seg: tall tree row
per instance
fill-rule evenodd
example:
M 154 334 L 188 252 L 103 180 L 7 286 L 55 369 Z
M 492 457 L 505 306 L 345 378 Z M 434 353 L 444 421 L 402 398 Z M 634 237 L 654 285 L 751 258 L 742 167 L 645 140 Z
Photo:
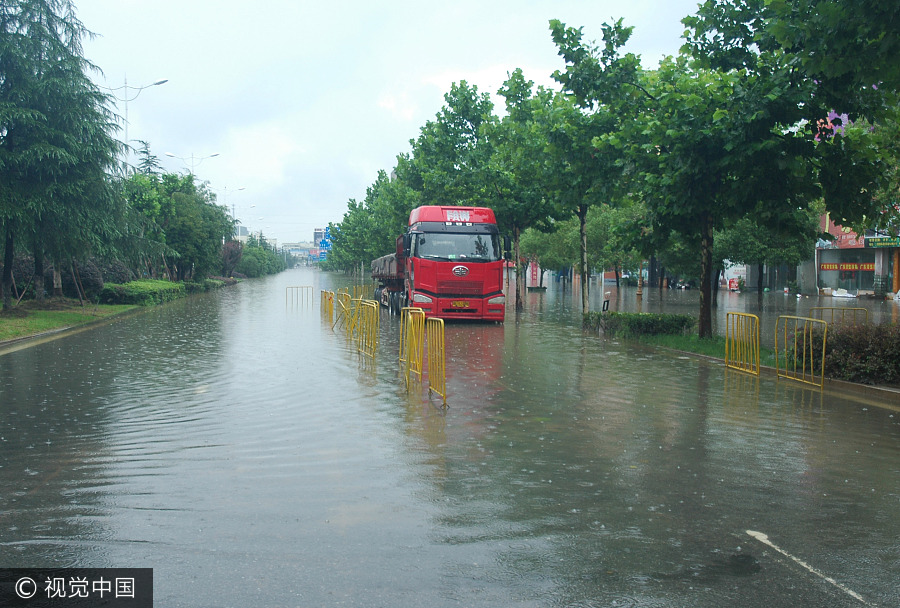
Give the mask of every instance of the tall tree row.
M 81 42 L 89 33 L 74 15 L 74 4 L 66 0 L 4 0 L 0 5 L 0 236 L 3 242 L 3 274 L 0 280 L 4 308 L 11 306 L 12 264 L 17 242 L 31 249 L 39 266 L 47 255 L 59 265 L 70 263 L 73 252 L 102 248 L 116 231 L 115 201 L 109 177 L 121 145 L 114 139 L 115 123 L 104 96 L 85 74 L 94 67 L 83 57 Z
M 464 82 L 453 85 L 437 118 L 424 125 L 397 175 L 409 195 L 402 204 L 390 197 L 382 202 L 398 210 L 393 234 L 402 233 L 404 213 L 411 204 L 492 205 L 502 227 L 517 240 L 535 226 L 552 233 L 574 220 L 578 227 L 577 267 L 584 278 L 583 309 L 587 311 L 590 267 L 628 258 L 630 252 L 684 262 L 684 253 L 694 252 L 701 290 L 699 336 L 712 336 L 712 284 L 725 255 L 753 263 L 795 260 L 796 252 L 785 246 L 773 253 L 771 243 L 747 259 L 746 240 L 762 232 L 806 246 L 818 236 L 809 218 L 824 209 L 841 224 L 897 231 L 898 97 L 900 79 L 896 59 L 900 5 L 867 0 L 709 0 L 682 21 L 687 28 L 680 54 L 663 59 L 655 69 L 644 69 L 638 56 L 623 52 L 632 30 L 620 21 L 602 25 L 599 45 L 584 39 L 583 30 L 551 20 L 550 33 L 565 66 L 554 74 L 560 91 L 535 90 L 520 70 L 513 71 L 498 93 L 507 101 L 504 115 L 496 116 L 488 96 Z M 590 239 L 592 210 L 600 207 L 604 218 L 617 217 L 610 230 L 596 230 Z M 356 226 L 371 212 L 369 199 L 349 212 Z M 546 248 L 538 238 L 525 240 L 557 261 L 565 248 Z M 358 265 L 391 250 L 358 251 Z

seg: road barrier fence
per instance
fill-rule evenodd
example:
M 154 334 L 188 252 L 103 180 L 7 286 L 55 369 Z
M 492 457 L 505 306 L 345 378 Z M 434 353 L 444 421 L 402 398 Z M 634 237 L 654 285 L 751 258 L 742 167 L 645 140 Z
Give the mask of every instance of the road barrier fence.
M 733 369 L 760 375 L 760 324 L 758 316 L 745 313 L 735 313 L 729 312 L 726 316 L 726 335 L 725 356 L 726 366 Z
M 775 338 L 775 347 L 776 373 L 778 377 L 788 378 L 820 387 L 824 387 L 825 350 L 827 341 L 828 323 L 823 320 L 806 317 L 786 316 L 779 316 L 776 321 Z

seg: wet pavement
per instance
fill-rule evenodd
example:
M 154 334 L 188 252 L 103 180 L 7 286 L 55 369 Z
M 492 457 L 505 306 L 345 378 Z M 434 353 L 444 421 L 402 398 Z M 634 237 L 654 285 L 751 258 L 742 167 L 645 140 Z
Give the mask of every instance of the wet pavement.
M 348 284 L 346 278 L 303 269 L 167 305 L 93 329 L 0 356 L 0 567 L 27 566 L 153 567 L 156 606 L 768 606 L 900 606 L 896 583 L 900 570 L 900 416 L 896 398 L 827 390 L 728 371 L 718 362 L 600 339 L 580 332 L 580 298 L 554 291 L 530 294 L 525 314 L 508 313 L 506 324 L 447 324 L 446 331 L 448 409 L 420 386 L 409 392 L 398 375 L 398 320 L 383 313 L 376 361 L 362 361 L 354 345 L 320 318 L 318 291 Z M 285 286 L 314 285 L 312 305 L 286 305 Z

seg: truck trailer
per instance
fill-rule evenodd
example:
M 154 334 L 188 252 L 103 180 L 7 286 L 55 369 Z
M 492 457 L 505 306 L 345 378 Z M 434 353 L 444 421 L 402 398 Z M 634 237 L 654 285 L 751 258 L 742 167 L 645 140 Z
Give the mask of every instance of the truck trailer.
M 503 261 L 501 241 L 493 210 L 481 207 L 423 206 L 413 210 L 409 217 L 407 232 L 396 239 L 396 252 L 371 261 L 372 276 L 378 283 L 374 297 L 396 314 L 403 307 L 413 306 L 421 308 L 427 317 L 482 320 L 503 322 L 505 313 L 505 296 L 503 290 Z

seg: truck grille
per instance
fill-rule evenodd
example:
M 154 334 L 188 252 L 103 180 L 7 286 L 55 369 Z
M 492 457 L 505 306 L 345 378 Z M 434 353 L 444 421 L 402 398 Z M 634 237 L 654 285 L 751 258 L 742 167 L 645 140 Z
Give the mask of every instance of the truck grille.
M 447 297 L 453 295 L 477 295 L 481 293 L 482 289 L 482 282 L 460 281 L 443 281 L 438 283 L 438 290 L 442 297 Z

